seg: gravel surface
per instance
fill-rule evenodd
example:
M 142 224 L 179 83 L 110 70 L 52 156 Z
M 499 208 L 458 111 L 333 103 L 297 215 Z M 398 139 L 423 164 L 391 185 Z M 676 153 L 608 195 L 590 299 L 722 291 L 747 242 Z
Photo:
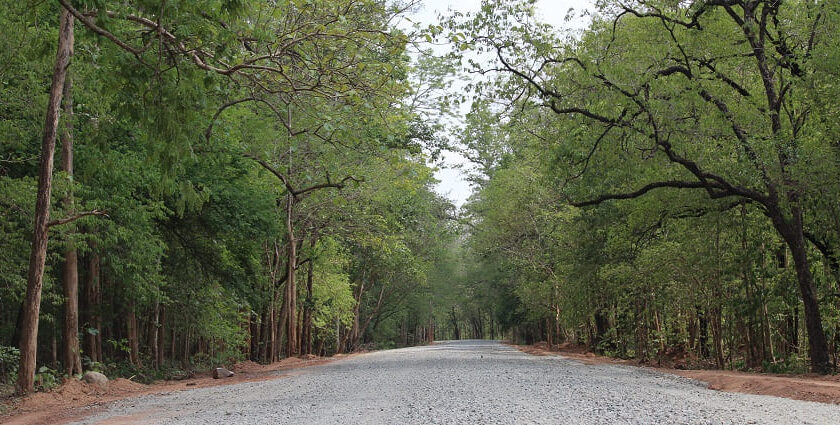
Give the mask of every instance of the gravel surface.
M 145 396 L 113 403 L 104 411 L 79 423 L 244 424 L 768 424 L 840 424 L 840 406 L 770 397 L 711 391 L 697 381 L 638 368 L 614 365 L 587 365 L 555 356 L 535 357 L 493 341 L 457 341 L 430 346 L 375 352 L 315 367 L 283 373 L 280 379 L 176 392 L 167 395 Z

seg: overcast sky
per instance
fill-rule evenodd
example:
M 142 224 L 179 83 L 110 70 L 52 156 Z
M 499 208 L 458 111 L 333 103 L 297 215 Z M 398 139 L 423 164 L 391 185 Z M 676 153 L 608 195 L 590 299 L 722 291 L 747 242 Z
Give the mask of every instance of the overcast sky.
M 456 206 L 461 207 L 470 195 L 471 191 L 469 184 L 465 181 L 461 169 L 449 168 L 465 162 L 464 158 L 457 154 L 447 153 L 444 157 L 444 166 L 435 175 L 440 182 L 437 188 L 438 192 L 450 198 Z M 553 24 L 559 28 L 573 26 L 577 28 L 584 27 L 587 23 L 585 19 L 580 19 L 570 22 L 565 22 L 564 19 L 569 9 L 574 8 L 577 16 L 583 10 L 591 10 L 593 6 L 593 0 L 537 0 L 537 9 L 540 17 L 545 22 Z M 449 11 L 472 12 L 479 10 L 481 0 L 424 0 L 422 7 L 409 17 L 423 27 L 437 23 L 437 16 L 441 13 L 445 14 Z M 463 111 L 469 111 L 469 106 L 465 105 Z

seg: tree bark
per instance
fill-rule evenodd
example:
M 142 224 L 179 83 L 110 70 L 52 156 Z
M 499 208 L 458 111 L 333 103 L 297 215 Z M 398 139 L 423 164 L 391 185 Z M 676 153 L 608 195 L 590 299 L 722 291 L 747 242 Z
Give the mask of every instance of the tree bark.
M 295 238 L 293 222 L 293 214 L 295 202 L 293 194 L 288 195 L 286 224 L 288 236 L 288 265 L 286 287 L 286 333 L 287 348 L 286 353 L 287 357 L 292 357 L 299 352 L 297 345 L 298 340 L 297 333 L 296 288 L 295 277 L 297 254 L 297 246 Z
M 126 325 L 129 348 L 129 359 L 132 365 L 136 366 L 140 366 L 139 351 L 139 344 L 138 325 L 136 316 L 134 303 L 132 302 L 129 306 L 126 316 Z
M 65 259 L 62 270 L 65 307 L 64 340 L 64 350 L 63 361 L 66 375 L 82 374 L 79 338 L 78 331 L 79 312 L 78 307 L 78 258 L 77 251 L 71 240 L 65 254 Z M 61 170 L 66 173 L 72 183 L 74 173 L 73 166 L 74 141 L 73 136 L 73 122 L 72 77 L 68 71 L 63 88 L 63 100 L 64 124 L 61 136 Z M 74 210 L 74 202 L 72 189 L 62 201 L 67 214 L 72 214 Z M 71 56 L 73 52 L 71 47 Z
M 792 216 L 790 220 L 786 220 L 778 210 L 770 210 L 768 214 L 777 230 L 782 236 L 791 252 L 804 309 L 805 325 L 808 334 L 809 354 L 811 361 L 811 368 L 814 373 L 829 374 L 831 370 L 827 340 L 824 331 L 813 279 L 810 268 L 802 225 L 802 211 L 797 207 L 792 207 Z
M 88 261 L 88 270 L 85 291 L 87 318 L 87 327 L 94 329 L 96 332 L 84 332 L 86 344 L 86 350 L 91 361 L 98 362 L 102 361 L 101 350 L 101 337 L 102 327 L 100 313 L 99 311 L 101 302 L 100 273 L 100 260 L 99 255 L 96 251 L 96 243 L 91 241 L 90 246 L 92 251 Z
M 312 316 L 313 296 L 312 292 L 313 288 L 314 262 L 310 260 L 308 266 L 306 288 L 306 299 L 304 305 L 303 325 L 302 336 L 302 345 L 301 350 L 303 354 L 312 354 Z M 310 248 L 314 251 L 317 239 L 314 234 L 310 240 Z
M 156 355 L 157 361 L 157 368 L 161 367 L 165 360 L 165 340 L 166 330 L 165 326 L 166 320 L 166 310 L 165 305 L 160 305 L 159 322 L 159 328 L 157 332 L 157 343 L 156 341 L 157 351 Z
M 148 338 L 149 340 L 149 347 L 152 357 L 152 366 L 155 368 L 159 368 L 160 364 L 158 345 L 158 334 L 160 327 L 160 305 L 158 300 L 155 300 L 153 304 L 152 315 L 152 319 L 150 326 Z
M 16 389 L 19 394 L 26 394 L 33 390 L 36 365 L 38 327 L 43 277 L 46 259 L 48 236 L 48 224 L 50 216 L 50 204 L 56 136 L 59 119 L 63 87 L 73 48 L 73 30 L 74 18 L 63 7 L 60 12 L 60 25 L 57 51 L 46 114 L 39 167 L 39 180 L 35 211 L 34 227 L 27 280 L 27 289 L 23 309 L 24 310 L 20 344 L 20 365 Z

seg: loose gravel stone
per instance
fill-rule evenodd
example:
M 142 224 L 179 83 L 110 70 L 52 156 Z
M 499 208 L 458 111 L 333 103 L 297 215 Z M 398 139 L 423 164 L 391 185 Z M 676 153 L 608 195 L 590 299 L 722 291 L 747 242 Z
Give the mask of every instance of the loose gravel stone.
M 140 397 L 113 403 L 104 411 L 79 423 L 90 424 L 124 418 L 126 423 L 190 424 L 840 424 L 840 406 L 770 397 L 713 391 L 693 380 L 634 367 L 614 365 L 586 365 L 558 357 L 535 357 L 493 341 L 456 341 L 427 346 L 369 353 L 320 366 L 283 373 L 282 379 L 205 388 L 162 395 Z

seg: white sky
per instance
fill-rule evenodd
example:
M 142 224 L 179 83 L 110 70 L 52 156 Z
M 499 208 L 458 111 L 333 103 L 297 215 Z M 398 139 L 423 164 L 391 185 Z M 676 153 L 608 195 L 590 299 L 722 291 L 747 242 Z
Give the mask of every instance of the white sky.
M 446 152 L 443 158 L 444 165 L 436 174 L 436 178 L 441 181 L 437 186 L 437 191 L 441 194 L 446 196 L 459 208 L 464 204 L 471 193 L 470 185 L 465 181 L 463 171 L 453 167 L 466 163 L 465 159 L 456 153 Z M 537 0 L 537 10 L 542 20 L 559 28 L 569 28 L 570 24 L 576 28 L 582 28 L 588 23 L 588 19 L 577 19 L 571 22 L 565 22 L 564 18 L 570 8 L 575 8 L 575 15 L 579 15 L 582 10 L 592 10 L 594 0 Z M 438 23 L 437 15 L 441 13 L 446 15 L 448 11 L 474 12 L 480 9 L 481 0 L 424 0 L 421 8 L 409 17 L 423 27 Z M 465 114 L 470 109 L 469 105 L 464 105 L 462 110 Z

